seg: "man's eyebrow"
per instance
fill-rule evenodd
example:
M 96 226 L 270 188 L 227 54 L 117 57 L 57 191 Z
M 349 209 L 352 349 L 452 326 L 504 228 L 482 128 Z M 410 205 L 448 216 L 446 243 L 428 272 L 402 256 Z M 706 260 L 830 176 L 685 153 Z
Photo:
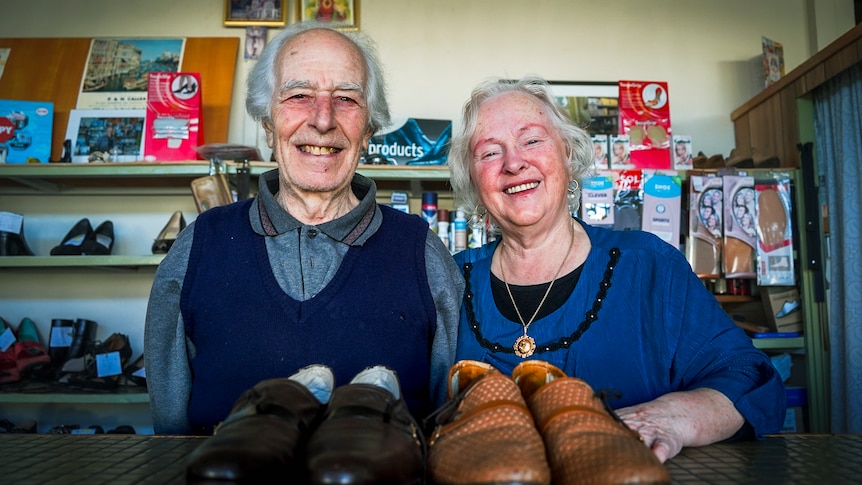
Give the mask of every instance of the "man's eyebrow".
M 303 88 L 314 88 L 311 82 L 304 80 L 289 80 L 282 84 L 280 90 L 281 92 L 292 89 Z M 359 83 L 351 82 L 347 82 L 339 85 L 334 89 L 337 91 L 356 91 L 364 95 L 364 89 Z

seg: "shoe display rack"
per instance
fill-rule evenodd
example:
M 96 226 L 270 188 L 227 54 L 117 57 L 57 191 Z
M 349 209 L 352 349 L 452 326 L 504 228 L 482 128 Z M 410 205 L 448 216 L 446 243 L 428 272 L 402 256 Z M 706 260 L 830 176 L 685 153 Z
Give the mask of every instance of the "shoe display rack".
M 190 223 L 198 213 L 191 190 L 191 181 L 209 174 L 210 164 L 206 161 L 152 163 L 22 164 L 0 164 L 0 209 L 24 215 L 24 236 L 35 256 L 0 256 L 0 316 L 15 324 L 25 316 L 36 322 L 42 338 L 47 340 L 52 318 L 85 318 L 99 322 L 98 341 L 117 331 L 129 336 L 134 360 L 143 352 L 143 333 L 147 300 L 155 271 L 165 255 L 151 253 L 151 245 L 172 214 L 179 209 Z M 143 388 L 109 392 L 70 391 L 54 388 L 24 386 L 25 392 L 0 392 L 0 404 L 5 418 L 16 422 L 26 419 L 37 419 L 40 429 L 62 424 L 82 424 L 99 423 L 107 426 L 131 424 L 142 433 L 151 428 L 147 394 Z M 359 172 L 375 180 L 378 186 L 380 203 L 389 203 L 393 192 L 406 192 L 413 212 L 420 213 L 422 191 L 441 192 L 441 207 L 451 206 L 448 169 L 444 167 L 421 167 L 360 165 Z M 71 226 L 84 216 L 96 223 L 107 220 L 113 221 L 116 239 L 112 254 L 93 256 L 49 256 L 51 248 L 59 243 Z M 255 193 L 257 176 L 276 167 L 273 162 L 251 162 L 251 192 Z M 237 166 L 228 160 L 225 171 L 233 183 Z M 107 419 L 114 416 L 119 420 L 115 423 Z

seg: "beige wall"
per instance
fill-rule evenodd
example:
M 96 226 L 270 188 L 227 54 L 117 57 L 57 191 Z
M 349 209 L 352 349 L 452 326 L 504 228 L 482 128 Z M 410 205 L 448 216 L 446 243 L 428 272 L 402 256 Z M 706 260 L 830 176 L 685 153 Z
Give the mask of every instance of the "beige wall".
M 762 35 L 783 43 L 788 72 L 854 25 L 852 0 L 654 0 L 650 2 L 627 0 L 361 0 L 360 18 L 361 28 L 375 38 L 388 73 L 393 116 L 452 119 L 458 127 L 461 107 L 473 85 L 488 75 L 515 77 L 534 72 L 551 80 L 610 81 L 629 79 L 668 81 L 670 90 L 673 133 L 692 135 L 695 150 L 727 155 L 735 142 L 729 114 L 761 89 L 757 75 Z M 1 37 L 186 36 L 244 36 L 244 29 L 223 27 L 223 0 L 28 0 L 3 3 L 0 25 Z M 244 112 L 244 82 L 250 63 L 240 57 L 224 61 L 238 63 L 228 140 L 207 140 L 260 145 L 266 157 L 269 153 L 260 141 L 262 134 Z

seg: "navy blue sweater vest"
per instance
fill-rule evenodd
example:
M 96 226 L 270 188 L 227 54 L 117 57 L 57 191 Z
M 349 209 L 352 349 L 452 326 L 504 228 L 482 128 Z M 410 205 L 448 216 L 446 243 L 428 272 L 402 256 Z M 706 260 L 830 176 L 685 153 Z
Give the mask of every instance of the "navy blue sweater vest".
M 423 219 L 382 206 L 383 218 L 381 229 L 362 246 L 350 247 L 332 281 L 319 294 L 306 301 L 297 301 L 282 291 L 273 275 L 264 237 L 254 233 L 248 220 L 250 200 L 210 209 L 198 216 L 181 298 L 181 309 L 188 336 L 197 351 L 191 362 L 193 381 L 188 413 L 191 424 L 201 433 L 210 433 L 213 427 L 226 418 L 239 395 L 264 379 L 289 376 L 302 367 L 319 362 L 333 368 L 337 386 L 345 384 L 367 366 L 385 365 L 397 371 L 404 398 L 414 415 L 420 418 L 432 410 L 429 393 L 431 344 L 436 327 L 436 313 L 425 270 L 425 242 L 429 228 Z M 286 260 L 278 263 L 289 265 L 297 263 Z

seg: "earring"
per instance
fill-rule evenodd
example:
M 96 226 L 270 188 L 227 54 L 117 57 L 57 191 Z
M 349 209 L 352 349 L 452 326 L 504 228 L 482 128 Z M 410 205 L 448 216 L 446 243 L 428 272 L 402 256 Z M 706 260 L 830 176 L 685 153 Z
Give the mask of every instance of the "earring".
M 576 180 L 571 180 L 567 188 L 567 195 L 570 200 L 573 201 L 575 200 L 577 193 L 579 189 L 579 182 Z
M 487 209 L 481 205 L 477 204 L 474 209 L 472 214 L 469 219 L 468 224 L 474 225 L 475 224 L 483 223 L 485 218 L 487 214 Z

